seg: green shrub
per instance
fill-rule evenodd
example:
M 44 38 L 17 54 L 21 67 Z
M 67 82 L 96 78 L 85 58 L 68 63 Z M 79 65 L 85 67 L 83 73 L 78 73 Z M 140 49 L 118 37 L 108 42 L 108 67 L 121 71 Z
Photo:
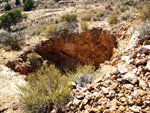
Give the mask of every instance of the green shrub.
M 119 10 L 122 12 L 125 12 L 126 9 L 123 7 L 122 6 Z
M 20 5 L 20 0 L 16 0 L 15 4 L 18 5 Z
M 78 75 L 82 73 L 84 73 L 93 74 L 95 71 L 95 67 L 93 65 L 89 64 L 84 64 L 86 65 L 78 65 L 76 69 L 75 73 Z
M 35 33 L 36 37 L 37 36 L 43 31 L 46 30 L 47 25 L 49 25 L 49 22 L 48 24 L 40 25 L 39 24 L 38 29 Z
M 110 9 L 111 7 L 110 3 L 109 5 L 108 3 L 106 6 L 105 4 L 105 9 Z
M 91 19 L 91 15 L 88 14 L 88 15 L 83 16 L 81 19 L 84 21 L 90 21 Z
M 34 0 L 26 0 L 24 6 L 23 7 L 24 11 L 29 11 L 33 8 L 34 4 Z
M 28 56 L 28 60 L 30 61 L 32 67 L 32 71 L 34 71 L 40 67 L 42 62 L 41 60 L 41 56 L 38 54 L 34 52 L 32 54 L 31 52 Z
M 77 15 L 75 14 L 63 14 L 65 15 L 61 16 L 61 22 L 76 22 L 77 20 Z
M 71 91 L 71 89 L 69 87 L 70 78 L 69 77 L 62 74 L 55 66 L 56 65 L 51 65 L 48 67 L 43 67 L 35 73 L 28 76 L 28 80 L 26 85 L 22 86 L 18 86 L 21 92 L 20 96 L 22 97 L 21 103 L 27 113 L 47 113 L 51 111 L 53 106 L 51 105 L 58 106 L 65 106 L 69 101 L 71 97 L 70 93 Z
M 134 0 L 129 0 L 125 2 L 124 1 L 123 5 L 127 5 L 132 6 L 134 4 Z
M 4 48 L 8 48 L 8 47 L 12 49 L 13 50 L 17 50 L 21 49 L 21 44 L 23 40 L 22 34 L 14 34 L 10 32 L 4 32 L 0 33 L 0 44 L 3 44 Z
M 146 19 L 150 18 L 150 4 L 146 5 L 145 7 L 141 12 L 141 16 L 142 20 L 146 20 Z
M 0 17 L 0 27 L 6 29 L 10 31 L 11 29 L 9 28 L 13 25 L 15 25 L 20 22 L 21 22 L 22 18 L 21 10 L 17 9 L 12 9 L 14 10 L 11 10 L 7 12 Z
M 43 29 L 38 29 L 35 33 L 36 37 L 37 36 L 41 33 L 42 30 L 43 32 Z
M 109 24 L 117 24 L 118 20 L 118 17 L 116 13 L 112 13 L 108 18 L 108 20 L 107 20 Z
M 46 31 L 45 36 L 47 37 L 49 35 L 57 33 L 56 32 L 56 28 L 55 24 L 52 24 Z
M 21 46 L 18 40 L 14 39 L 13 39 L 10 44 L 12 50 L 20 50 L 21 48 L 20 49 Z
M 100 21 L 100 18 L 98 17 L 93 17 L 93 21 Z
M 126 19 L 130 18 L 130 14 L 124 14 L 122 17 L 123 20 L 128 20 Z
M 39 55 L 36 53 L 32 53 L 28 55 L 28 60 L 32 62 L 36 62 L 39 58 Z
M 97 16 L 98 17 L 102 17 L 106 14 L 104 13 L 106 12 L 102 11 L 98 13 Z
M 10 3 L 6 3 L 5 6 L 5 10 L 7 11 L 12 9 L 11 6 L 11 4 Z
M 27 13 L 23 13 L 22 16 L 22 18 L 26 19 L 28 16 L 28 14 Z
M 8 51 L 12 50 L 10 45 L 6 46 L 3 46 L 3 49 L 7 51 Z
M 83 21 L 79 24 L 81 25 L 81 29 L 84 30 L 88 30 L 88 23 L 84 21 Z
M 150 36 L 150 25 L 146 23 L 141 26 L 137 26 L 135 30 L 135 31 L 139 31 L 142 38 L 143 37 L 146 35 Z

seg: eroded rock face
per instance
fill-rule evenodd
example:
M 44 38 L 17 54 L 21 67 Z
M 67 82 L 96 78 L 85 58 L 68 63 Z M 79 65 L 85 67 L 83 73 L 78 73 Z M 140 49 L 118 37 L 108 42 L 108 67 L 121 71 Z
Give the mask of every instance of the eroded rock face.
M 75 68 L 78 63 L 89 63 L 89 62 L 96 66 L 100 66 L 98 65 L 106 60 L 110 60 L 111 57 L 113 52 L 113 48 L 115 45 L 115 40 L 108 32 L 101 29 L 94 29 L 78 34 L 72 34 L 62 33 L 61 36 L 51 37 L 48 38 L 33 46 L 33 51 L 34 51 L 40 55 L 42 56 L 43 60 L 47 60 L 50 63 L 55 63 L 57 67 L 58 67 L 62 70 L 66 68 L 72 69 L 76 69 Z M 12 70 L 16 64 L 17 63 L 14 63 L 15 65 L 9 66 Z M 22 73 L 22 71 L 18 69 L 15 69 L 18 71 Z M 23 59 L 21 59 L 25 62 L 27 62 Z M 27 55 L 28 52 L 24 53 Z
M 95 29 L 79 34 L 70 34 L 72 35 L 67 34 L 63 34 L 62 37 L 52 37 L 50 38 L 46 41 L 42 41 L 40 47 L 35 47 L 35 51 L 44 57 L 45 56 L 49 55 L 48 59 L 56 59 L 56 55 L 66 58 L 70 56 L 76 59 L 81 62 L 86 63 L 90 61 L 95 65 L 98 65 L 106 60 L 108 60 L 110 59 L 112 55 L 112 51 L 114 46 L 114 42 L 111 36 L 106 31 Z

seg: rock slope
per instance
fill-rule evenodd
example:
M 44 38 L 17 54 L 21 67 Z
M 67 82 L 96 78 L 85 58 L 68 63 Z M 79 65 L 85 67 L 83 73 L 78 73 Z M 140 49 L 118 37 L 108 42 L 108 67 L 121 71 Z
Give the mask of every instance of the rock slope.
M 114 70 L 110 72 L 106 72 L 106 74 L 102 74 L 100 73 L 97 75 L 98 77 L 92 84 L 88 84 L 86 88 L 80 87 L 77 85 L 73 92 L 75 96 L 74 100 L 70 102 L 67 106 L 67 108 L 66 112 L 73 113 L 77 112 L 78 113 L 103 113 L 101 112 L 108 113 L 150 113 L 150 55 L 149 57 L 150 51 L 150 46 L 149 44 L 145 45 L 145 41 L 143 45 L 134 49 L 131 55 L 131 51 L 128 52 L 128 54 L 124 54 L 121 58 L 120 62 L 116 65 L 114 66 Z M 108 64 L 103 64 L 106 65 Z

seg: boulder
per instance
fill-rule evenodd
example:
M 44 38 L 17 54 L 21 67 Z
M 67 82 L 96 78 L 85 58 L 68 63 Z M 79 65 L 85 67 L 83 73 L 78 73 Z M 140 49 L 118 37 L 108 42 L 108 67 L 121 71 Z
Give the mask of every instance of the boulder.
M 123 75 L 123 80 L 125 80 L 133 84 L 133 85 L 137 83 L 138 77 L 137 78 L 136 74 L 129 72 L 130 73 L 125 73 L 127 74 Z
M 138 51 L 140 54 L 150 53 L 150 45 L 147 45 L 140 47 Z
M 135 61 L 136 66 L 145 64 L 147 61 L 146 57 L 145 59 L 139 59 Z
M 135 69 L 137 68 L 133 65 L 131 64 L 122 64 L 124 65 L 119 65 L 118 68 L 119 72 L 122 74 L 129 72 L 131 72 Z

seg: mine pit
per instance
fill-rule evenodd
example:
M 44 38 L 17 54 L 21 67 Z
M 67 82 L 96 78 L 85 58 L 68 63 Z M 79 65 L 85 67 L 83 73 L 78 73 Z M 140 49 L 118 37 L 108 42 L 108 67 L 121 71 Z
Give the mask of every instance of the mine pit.
M 15 59 L 10 61 L 7 61 L 6 66 L 7 66 L 12 69 L 23 74 L 27 74 L 33 71 L 35 67 L 31 64 L 35 64 L 29 61 L 28 56 L 30 54 L 34 52 L 35 53 L 39 54 L 40 56 L 39 60 L 40 60 L 42 65 L 45 61 L 48 64 L 54 63 L 60 70 L 64 71 L 65 69 L 74 70 L 78 64 L 85 64 L 90 63 L 95 66 L 98 67 L 100 63 L 102 63 L 107 60 L 110 60 L 112 55 L 113 55 L 113 49 L 116 45 L 115 37 L 114 37 L 107 31 L 100 28 L 95 28 L 81 33 L 77 33 L 69 34 L 64 32 L 61 36 L 52 36 L 40 41 L 39 43 L 34 45 L 30 50 L 25 51 L 19 56 Z

